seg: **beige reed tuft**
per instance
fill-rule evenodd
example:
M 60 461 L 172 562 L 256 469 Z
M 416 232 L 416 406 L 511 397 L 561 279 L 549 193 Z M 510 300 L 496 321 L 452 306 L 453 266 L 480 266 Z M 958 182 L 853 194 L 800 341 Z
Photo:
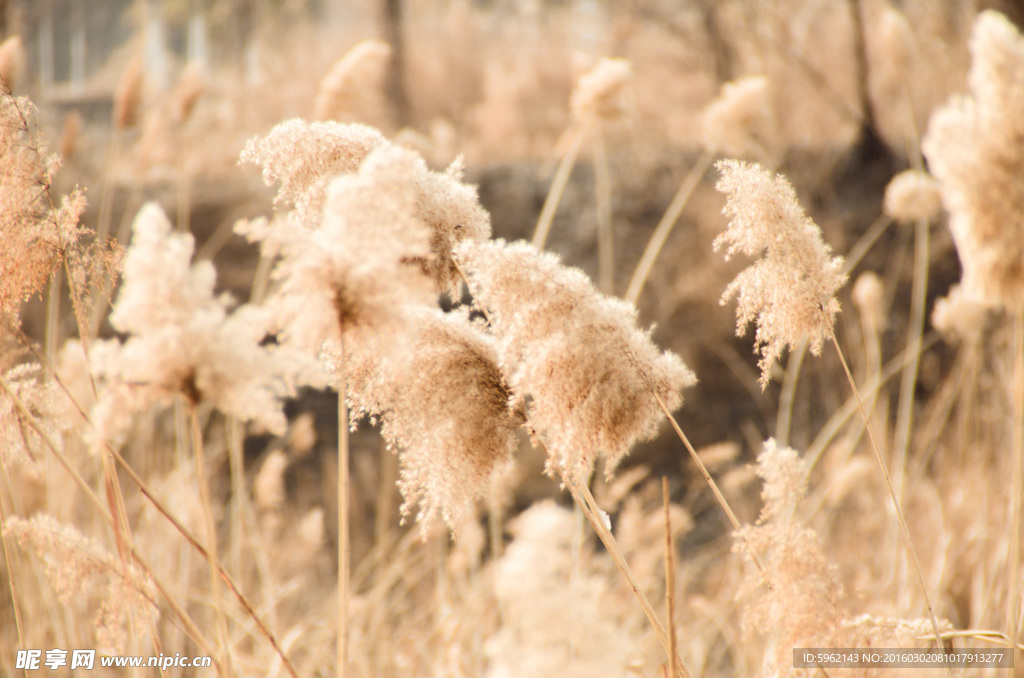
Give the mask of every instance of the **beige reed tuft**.
M 953 97 L 932 115 L 922 147 L 932 173 L 941 182 L 943 202 L 950 214 L 950 225 L 963 268 L 962 287 L 965 294 L 1001 304 L 1014 311 L 1024 307 L 1024 183 L 1020 180 L 1024 170 L 1024 69 L 1024 38 L 1006 18 L 996 12 L 985 11 L 975 21 L 970 42 L 972 62 L 968 78 L 971 95 Z
M 820 229 L 804 212 L 791 185 L 783 176 L 772 174 L 759 165 L 726 159 L 716 164 L 722 175 L 715 187 L 728 196 L 724 212 L 730 219 L 729 227 L 713 241 L 716 249 L 727 246 L 727 258 L 737 252 L 761 258 L 739 274 L 726 289 L 721 300 L 723 304 L 737 296 L 737 332 L 741 336 L 752 321 L 756 324 L 755 349 L 760 352 L 761 386 L 766 387 L 774 364 L 787 346 L 791 348 L 807 339 L 813 354 L 819 354 L 823 343 L 830 335 L 835 316 L 840 308 L 835 293 L 845 282 L 842 258 L 831 256 L 831 250 L 822 240 Z
M 933 221 L 941 214 L 942 204 L 941 186 L 938 181 L 928 173 L 918 170 L 906 170 L 892 178 L 886 188 L 883 206 L 885 214 L 902 223 L 914 223 L 919 220 Z
M 492 479 L 505 470 L 518 443 L 516 432 L 524 421 L 509 409 L 510 394 L 499 367 L 496 342 L 460 312 L 445 313 L 431 307 L 411 310 L 409 337 L 403 342 L 407 357 L 386 357 L 362 351 L 353 352 L 346 368 L 349 379 L 349 401 L 353 414 L 381 418 L 384 438 L 397 449 L 401 463 L 399 486 L 405 499 L 401 513 L 408 516 L 418 503 L 417 520 L 424 524 L 439 515 L 455 530 L 475 499 L 486 494 Z
M 681 391 L 697 382 L 694 375 L 674 353 L 657 350 L 648 333 L 637 328 L 636 310 L 632 305 L 598 293 L 580 270 L 563 266 L 555 255 L 543 253 L 526 243 L 508 244 L 500 240 L 488 242 L 466 241 L 456 252 L 469 278 L 470 288 L 480 306 L 487 309 L 499 342 L 502 366 L 519 401 L 530 396 L 529 421 L 549 451 L 548 471 L 561 473 L 574 482 L 587 479 L 599 454 L 606 457 L 610 474 L 636 441 L 653 437 L 662 418 L 658 396 L 673 410 L 682 403 Z
M 334 120 L 342 122 L 363 122 L 381 125 L 388 122 L 390 105 L 386 92 L 386 79 L 392 56 L 392 49 L 387 43 L 377 40 L 365 40 L 355 44 L 342 58 L 335 62 L 321 80 L 314 102 L 314 116 L 318 121 Z

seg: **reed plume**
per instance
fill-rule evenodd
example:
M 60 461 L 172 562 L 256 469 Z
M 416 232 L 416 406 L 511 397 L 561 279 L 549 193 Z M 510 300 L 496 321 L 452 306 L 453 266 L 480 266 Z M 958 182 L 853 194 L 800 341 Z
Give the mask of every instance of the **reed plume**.
M 509 410 L 510 393 L 498 366 L 497 343 L 461 313 L 443 313 L 435 309 L 424 308 L 411 310 L 409 337 L 402 342 L 409 356 L 385 358 L 363 352 L 354 352 L 349 365 L 349 401 L 354 415 L 366 415 L 382 419 L 382 433 L 401 458 L 399 487 L 405 497 L 402 514 L 408 516 L 418 503 L 417 521 L 424 523 L 440 515 L 454 530 L 475 499 L 485 494 L 491 482 L 509 464 L 517 443 L 516 432 L 523 420 Z
M 750 322 L 756 322 L 755 351 L 760 352 L 761 386 L 765 389 L 770 379 L 771 369 L 786 347 L 792 348 L 806 338 L 813 353 L 818 355 L 824 342 L 830 335 L 835 316 L 841 310 L 834 294 L 845 282 L 842 257 L 831 258 L 831 250 L 822 240 L 820 229 L 803 211 L 789 182 L 780 175 L 774 176 L 759 165 L 725 159 L 716 165 L 723 174 L 715 187 L 728 196 L 724 212 L 730 219 L 729 227 L 713 241 L 715 250 L 727 245 L 726 258 L 737 252 L 763 257 L 739 274 L 725 290 L 720 303 L 737 296 L 737 335 L 742 336 Z
M 994 11 L 985 11 L 976 18 L 970 42 L 972 61 L 968 79 L 970 95 L 953 97 L 932 115 L 922 147 L 931 171 L 941 184 L 943 202 L 950 214 L 950 226 L 963 268 L 962 287 L 965 294 L 998 303 L 1013 311 L 1024 308 L 1024 188 L 1020 180 L 1024 167 L 1024 118 L 1020 114 L 1024 104 L 1024 38 L 1006 18 Z
M 589 477 L 598 454 L 606 457 L 610 474 L 635 442 L 652 437 L 663 417 L 655 393 L 673 410 L 682 403 L 681 390 L 696 383 L 694 375 L 674 353 L 658 351 L 648 333 L 637 328 L 636 311 L 632 305 L 598 293 L 580 270 L 563 266 L 555 255 L 543 253 L 526 243 L 466 241 L 457 250 L 457 256 L 469 276 L 470 287 L 478 303 L 488 311 L 498 339 L 502 366 L 520 403 L 530 396 L 529 421 L 549 451 L 548 471 L 562 473 L 574 481 Z

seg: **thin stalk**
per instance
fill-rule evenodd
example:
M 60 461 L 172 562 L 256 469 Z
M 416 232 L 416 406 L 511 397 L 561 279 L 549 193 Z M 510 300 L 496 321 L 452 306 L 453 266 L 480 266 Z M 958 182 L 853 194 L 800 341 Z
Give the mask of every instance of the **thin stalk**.
M 735 514 L 701 459 L 662 399 L 657 393 L 652 391 L 652 393 L 680 439 L 697 465 L 702 475 L 712 490 L 718 502 L 725 512 L 734 530 L 739 530 L 741 526 Z
M 0 541 L 2 539 L 6 569 L 8 574 L 9 587 L 16 628 L 20 647 L 26 647 L 23 629 L 23 625 L 12 563 L 10 555 L 10 548 L 6 533 L 7 521 L 7 516 L 4 504 L 3 497 L 0 497 Z M 10 483 L 7 467 L 3 462 L 2 455 L 0 455 L 0 465 L 3 469 L 4 475 Z
M 25 422 L 39 437 L 69 475 L 91 505 L 102 515 L 106 517 L 107 526 L 114 531 L 118 529 L 117 525 L 102 502 L 88 483 L 75 468 L 65 454 L 61 451 L 45 429 L 40 425 L 21 399 L 13 390 L 4 377 L 0 374 L 0 388 L 9 398 Z M 213 655 L 212 649 L 205 641 L 203 635 L 194 622 L 175 600 L 133 544 L 129 544 L 130 552 L 135 563 L 148 575 L 167 604 L 182 624 L 187 635 L 208 655 Z M 215 664 L 220 672 L 220 663 L 214 660 Z
M 349 466 L 348 415 L 346 404 L 345 342 L 343 337 L 341 341 L 340 380 L 338 391 L 338 535 L 339 552 L 338 569 L 339 591 L 338 598 L 337 675 L 341 678 L 346 675 L 348 659 L 348 607 L 350 576 L 349 511 L 349 493 L 350 487 Z
M 929 221 L 920 218 L 915 225 L 915 251 L 907 350 L 912 359 L 906 364 L 902 376 L 896 422 L 894 448 L 895 456 L 895 472 L 900 497 L 905 483 L 907 458 L 913 421 L 913 412 L 926 309 L 927 284 L 929 271 Z
M 564 192 L 571 172 L 584 141 L 589 123 L 576 123 L 572 132 L 567 149 L 561 160 L 557 169 L 536 226 L 532 242 L 535 247 L 540 250 L 544 249 L 558 205 Z
M 900 502 L 896 492 L 887 466 L 876 440 L 860 395 L 843 353 L 833 332 L 830 324 L 825 322 L 829 329 L 829 334 L 856 400 L 858 408 L 863 419 L 867 435 L 894 505 L 904 540 L 910 554 L 915 573 L 919 581 L 925 601 L 933 631 L 939 647 L 943 647 L 942 638 L 917 553 L 912 541 Z M 947 667 L 951 676 L 953 671 Z
M 848 274 L 856 267 L 885 231 L 892 223 L 892 219 L 886 215 L 882 215 L 874 222 L 854 245 L 845 255 L 842 270 L 842 272 Z
M 662 484 L 665 526 L 666 610 L 670 649 L 669 656 L 670 678 L 678 678 L 675 663 L 672 658 L 676 656 L 677 649 L 674 616 L 675 581 L 674 564 L 674 547 L 670 513 L 670 497 L 669 486 L 667 477 L 662 476 Z
M 635 270 L 628 287 L 624 299 L 632 304 L 637 302 L 656 260 L 692 195 L 714 160 L 714 154 L 705 150 L 684 179 L 653 233 Z
M 667 653 L 672 650 L 669 638 L 656 613 L 644 594 L 640 585 L 631 571 L 614 537 L 602 518 L 603 513 L 597 505 L 585 482 L 573 481 L 563 474 L 563 480 L 576 502 L 606 548 L 620 571 L 624 576 L 654 629 L 659 641 Z M 677 654 L 670 655 L 679 675 L 689 678 L 691 675 Z
M 243 445 L 244 435 L 241 422 L 234 416 L 228 416 L 226 420 L 228 457 L 231 491 L 230 533 L 230 546 L 229 563 L 232 570 L 237 573 L 241 572 L 243 553 L 243 536 L 245 532 L 245 516 L 247 509 L 248 493 L 246 488 Z
M 211 603 L 215 610 L 218 641 L 221 649 L 224 669 L 228 676 L 233 675 L 226 615 L 224 608 L 220 577 L 218 575 L 220 569 L 216 531 L 216 523 L 214 519 L 209 480 L 206 471 L 206 461 L 197 405 L 191 403 L 190 408 L 190 427 L 193 452 L 196 468 L 200 497 L 207 535 L 206 554 L 210 569 Z
M 725 512 L 735 532 L 741 528 L 740 523 L 728 502 L 720 490 L 701 459 L 674 417 L 661 398 L 656 392 L 652 391 L 652 393 L 680 439 L 697 465 L 702 475 L 714 494 L 718 502 Z M 771 584 L 767 569 L 756 554 L 752 554 L 754 562 L 767 585 L 771 588 Z
M 607 295 L 614 295 L 614 272 L 615 268 L 614 245 L 614 231 L 612 218 L 611 183 L 607 150 L 602 131 L 598 128 L 595 135 L 593 147 L 593 160 L 595 181 L 598 257 L 599 262 L 598 271 L 599 288 Z
M 1024 491 L 1024 308 L 1019 308 L 1015 314 L 1014 333 L 1015 356 L 1014 361 L 1013 444 L 1013 465 L 1011 511 L 1011 551 L 1009 565 L 1009 595 L 1007 603 L 1007 632 L 1015 644 L 1019 638 L 1019 614 L 1021 549 L 1022 495 Z
M 62 268 L 57 268 L 50 279 L 47 298 L 44 352 L 48 361 L 53 362 L 55 358 L 60 340 L 60 312 L 61 308 L 60 295 L 62 284 Z
M 795 396 L 802 364 L 807 352 L 807 343 L 805 339 L 791 350 L 785 371 L 780 392 L 775 431 L 775 438 L 780 446 L 788 447 L 791 428 Z
M 105 439 L 102 443 L 104 452 L 110 456 L 132 481 L 155 509 L 166 519 L 201 557 L 207 558 L 206 550 L 181 522 L 173 516 L 157 497 L 155 493 L 129 463 Z M 248 616 L 252 619 L 260 633 L 271 645 L 292 678 L 298 678 L 296 670 L 273 635 L 257 614 L 255 609 L 226 570 L 221 566 L 219 574 Z M 92 421 L 51 365 L 43 361 L 45 367 L 78 413 L 90 428 L 94 428 Z M 44 437 L 45 441 L 54 454 L 61 455 L 63 465 L 68 468 L 70 464 L 55 447 L 52 441 Z M 38 358 L 42 359 L 41 353 L 30 343 L 26 344 Z M 129 541 L 129 547 L 134 556 L 130 530 L 126 534 Z M 41 428 L 32 420 L 28 420 L 33 429 L 38 432 Z M 18 407 L 24 413 L 28 413 L 23 404 Z

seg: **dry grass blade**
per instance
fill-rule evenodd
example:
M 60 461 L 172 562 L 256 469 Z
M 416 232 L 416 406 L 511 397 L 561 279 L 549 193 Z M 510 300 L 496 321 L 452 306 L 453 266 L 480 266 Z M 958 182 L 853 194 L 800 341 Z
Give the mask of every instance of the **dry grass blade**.
M 626 292 L 624 299 L 632 303 L 637 303 L 659 254 L 698 185 L 706 173 L 715 157 L 713 153 L 705 151 L 700 157 L 687 174 L 655 229 L 633 274 Z
M 101 515 L 108 516 L 107 509 L 89 485 L 34 417 L 8 383 L 4 377 L 0 375 L 0 388 L 11 400 L 26 422 L 35 432 L 69 475 L 91 504 Z M 138 552 L 133 544 L 129 544 L 129 549 L 134 561 L 152 580 L 163 598 L 182 624 L 190 638 L 208 655 L 213 656 L 213 650 L 205 641 L 202 633 L 188 614 L 177 602 L 153 571 L 144 558 Z M 107 518 L 107 524 L 110 529 L 116 531 L 118 527 L 115 520 Z M 221 671 L 220 663 L 214 660 L 215 666 Z
M 589 489 L 584 482 L 574 482 L 568 478 L 563 477 L 565 484 L 570 490 L 576 502 L 604 545 L 640 603 L 660 642 L 667 653 L 671 653 L 672 649 L 669 637 L 653 608 L 643 593 L 641 586 L 632 572 L 613 535 L 605 522 L 607 516 L 597 505 Z M 670 655 L 680 676 L 690 677 L 691 675 L 679 657 L 677 652 Z
M 869 440 L 894 506 L 904 541 L 911 557 L 911 561 L 925 600 L 929 618 L 934 634 L 939 646 L 943 647 L 942 638 L 937 619 L 931 601 L 923 571 L 906 522 L 902 508 L 885 461 L 875 439 L 871 424 L 851 372 L 833 331 L 829 328 L 831 341 L 837 352 L 850 386 L 854 393 L 858 408 L 861 414 Z M 948 672 L 952 675 L 952 669 L 947 665 Z
M 662 476 L 662 487 L 665 527 L 665 566 L 666 608 L 669 642 L 669 662 L 671 678 L 678 678 L 675 662 L 673 660 L 677 652 L 677 648 L 675 624 L 675 571 L 673 535 L 670 512 L 670 497 L 668 477 Z

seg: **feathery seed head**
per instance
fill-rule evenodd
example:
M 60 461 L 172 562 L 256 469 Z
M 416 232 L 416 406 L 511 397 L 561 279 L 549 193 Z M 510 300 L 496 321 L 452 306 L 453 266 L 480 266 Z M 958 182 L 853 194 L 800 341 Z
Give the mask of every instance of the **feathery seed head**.
M 869 271 L 860 275 L 855 282 L 852 291 L 852 298 L 859 311 L 864 322 L 871 327 L 872 331 L 879 331 L 885 320 L 885 310 L 884 287 L 881 279 L 876 273 Z
M 134 566 L 123 566 L 96 541 L 84 535 L 72 525 L 62 523 L 47 514 L 36 514 L 29 519 L 14 517 L 8 519 L 3 532 L 14 536 L 22 548 L 31 549 L 42 559 L 45 573 L 63 604 L 69 604 L 74 596 L 85 591 L 97 579 L 106 579 L 102 600 L 94 621 L 97 628 L 96 642 L 102 650 L 111 653 L 123 652 L 129 625 L 133 620 L 160 614 L 152 602 L 157 590 L 149 576 Z
M 737 333 L 742 336 L 750 322 L 756 322 L 755 350 L 760 352 L 761 384 L 763 389 L 769 381 L 771 368 L 787 346 L 791 347 L 805 339 L 809 340 L 812 352 L 818 355 L 825 339 L 830 335 L 835 316 L 840 310 L 835 294 L 847 279 L 842 272 L 843 258 L 831 258 L 831 250 L 822 240 L 820 229 L 802 210 L 792 187 L 784 177 L 772 174 L 759 165 L 724 159 L 715 165 L 723 173 L 715 187 L 727 196 L 724 212 L 730 219 L 729 227 L 713 241 L 715 250 L 727 244 L 726 258 L 738 251 L 750 256 L 764 255 L 736 277 L 723 293 L 721 304 L 737 296 Z
M 886 188 L 884 202 L 884 210 L 887 215 L 902 223 L 913 223 L 919 220 L 933 221 L 940 213 L 942 205 L 940 183 L 928 173 L 918 170 L 906 170 L 892 178 Z
M 120 79 L 114 96 L 113 121 L 116 130 L 122 131 L 138 124 L 142 102 L 144 70 L 142 58 L 136 57 L 130 61 Z
M 419 264 L 440 292 L 456 290 L 460 279 L 450 253 L 455 244 L 466 239 L 487 239 L 490 235 L 490 216 L 480 205 L 475 187 L 462 183 L 462 160 L 458 160 L 445 172 L 432 172 L 417 154 L 391 145 L 374 129 L 363 125 L 331 123 L 310 123 L 294 120 L 279 125 L 265 138 L 251 140 L 242 155 L 242 161 L 261 165 L 266 184 L 281 183 L 275 204 L 293 207 L 285 223 L 293 230 L 297 228 L 319 229 L 324 218 L 326 185 L 334 178 L 365 171 L 360 168 L 374 149 L 389 149 L 387 158 L 401 158 L 407 169 L 401 181 L 406 187 L 387 190 L 402 192 L 401 202 L 412 196 L 413 214 L 402 217 L 405 222 L 414 217 L 429 228 L 429 250 L 420 254 L 410 251 L 403 253 L 404 261 Z M 371 212 L 375 209 L 390 210 L 382 195 L 375 199 L 370 190 L 360 210 Z M 247 235 L 256 239 L 267 239 L 267 234 L 254 231 Z M 301 234 L 288 232 L 291 238 L 301 238 Z
M 703 139 L 705 147 L 714 152 L 730 156 L 764 158 L 772 144 L 773 124 L 772 106 L 767 78 L 762 75 L 745 77 L 723 84 L 719 96 L 707 106 L 703 114 Z
M 417 174 L 417 214 L 431 230 L 431 258 L 423 262 L 425 272 L 435 281 L 439 291 L 457 292 L 461 279 L 451 253 L 457 244 L 465 240 L 488 240 L 491 234 L 490 215 L 480 204 L 476 188 L 461 181 L 463 168 L 460 157 L 444 172 L 429 171 L 423 163 Z
M 316 353 L 326 341 L 336 342 L 343 333 L 381 330 L 403 321 L 403 308 L 408 304 L 433 302 L 434 290 L 416 262 L 433 262 L 429 246 L 429 231 L 416 215 L 415 177 L 422 162 L 412 153 L 401 148 L 385 145 L 370 154 L 355 173 L 337 176 L 326 189 L 321 227 L 313 231 L 297 231 L 292 241 L 286 244 L 275 274 L 282 284 L 270 303 L 274 308 L 285 342 Z
M 631 61 L 621 58 L 612 58 L 602 57 L 594 67 L 580 77 L 571 96 L 571 109 L 575 118 L 582 119 L 592 116 L 599 119 L 613 119 L 623 114 L 624 108 L 622 96 L 626 86 L 631 79 L 632 71 Z
M 285 425 L 281 398 L 292 393 L 296 383 L 323 384 L 314 366 L 300 355 L 281 347 L 260 345 L 271 325 L 266 311 L 245 305 L 229 315 L 227 299 L 214 297 L 215 272 L 209 261 L 190 265 L 193 245 L 191 234 L 175 234 L 161 209 L 152 203 L 142 208 L 134 223 L 134 238 L 125 259 L 125 281 L 109 319 L 116 329 L 130 336 L 123 345 L 113 341 L 108 350 L 94 350 L 92 356 L 97 373 L 121 382 L 102 395 L 98 408 L 100 419 L 122 418 L 121 405 L 138 409 L 177 393 L 193 404 L 207 400 L 224 411 L 255 422 L 272 431 L 284 433 Z M 134 392 L 135 398 L 126 397 L 125 389 Z
M 439 514 L 454 529 L 473 501 L 485 493 L 492 478 L 508 465 L 517 444 L 516 431 L 522 422 L 509 409 L 509 391 L 499 367 L 496 343 L 461 312 L 445 313 L 433 308 L 418 308 L 409 312 L 413 333 L 406 358 L 384 357 L 363 351 L 354 352 L 347 367 L 349 378 L 349 403 L 356 415 L 380 416 L 384 437 L 400 451 L 401 471 L 399 486 L 405 498 L 402 514 L 407 514 L 418 504 L 417 518 L 423 525 Z
M 961 283 L 952 286 L 946 296 L 936 301 L 931 318 L 932 325 L 944 335 L 975 345 L 979 344 L 995 309 L 994 304 L 965 293 Z
M 279 123 L 266 137 L 250 139 L 242 153 L 240 162 L 261 166 L 264 181 L 267 185 L 280 184 L 274 206 L 293 209 L 292 220 L 313 230 L 320 225 L 326 187 L 334 176 L 355 172 L 372 149 L 387 142 L 375 128 L 360 124 L 343 124 L 335 122 L 310 122 L 295 119 Z
M 1015 309 L 1024 307 L 1024 184 L 1020 181 L 1024 170 L 1024 78 L 1024 39 L 1004 16 L 987 10 L 976 18 L 970 43 L 972 63 L 968 79 L 971 95 L 954 97 L 932 115 L 922 147 L 932 172 L 942 184 L 942 199 L 950 215 L 950 226 L 963 268 L 962 285 L 964 294 Z
M 531 398 L 530 421 L 549 449 L 549 472 L 559 471 L 576 480 L 589 476 L 598 453 L 607 456 L 609 474 L 636 441 L 653 437 L 663 416 L 654 394 L 659 396 L 671 411 L 682 403 L 681 390 L 696 383 L 694 375 L 674 353 L 658 351 L 648 333 L 637 328 L 634 306 L 598 293 L 581 270 L 563 267 L 555 255 L 540 252 L 529 244 L 466 241 L 455 252 L 470 279 L 472 291 L 478 303 L 488 309 L 499 343 L 502 366 L 518 399 Z
M 369 118 L 380 118 L 387 103 L 384 93 L 384 81 L 393 51 L 388 44 L 378 40 L 365 40 L 355 44 L 342 58 L 335 62 L 321 80 L 314 104 L 314 117 L 319 120 L 340 120 L 344 119 L 365 121 Z

